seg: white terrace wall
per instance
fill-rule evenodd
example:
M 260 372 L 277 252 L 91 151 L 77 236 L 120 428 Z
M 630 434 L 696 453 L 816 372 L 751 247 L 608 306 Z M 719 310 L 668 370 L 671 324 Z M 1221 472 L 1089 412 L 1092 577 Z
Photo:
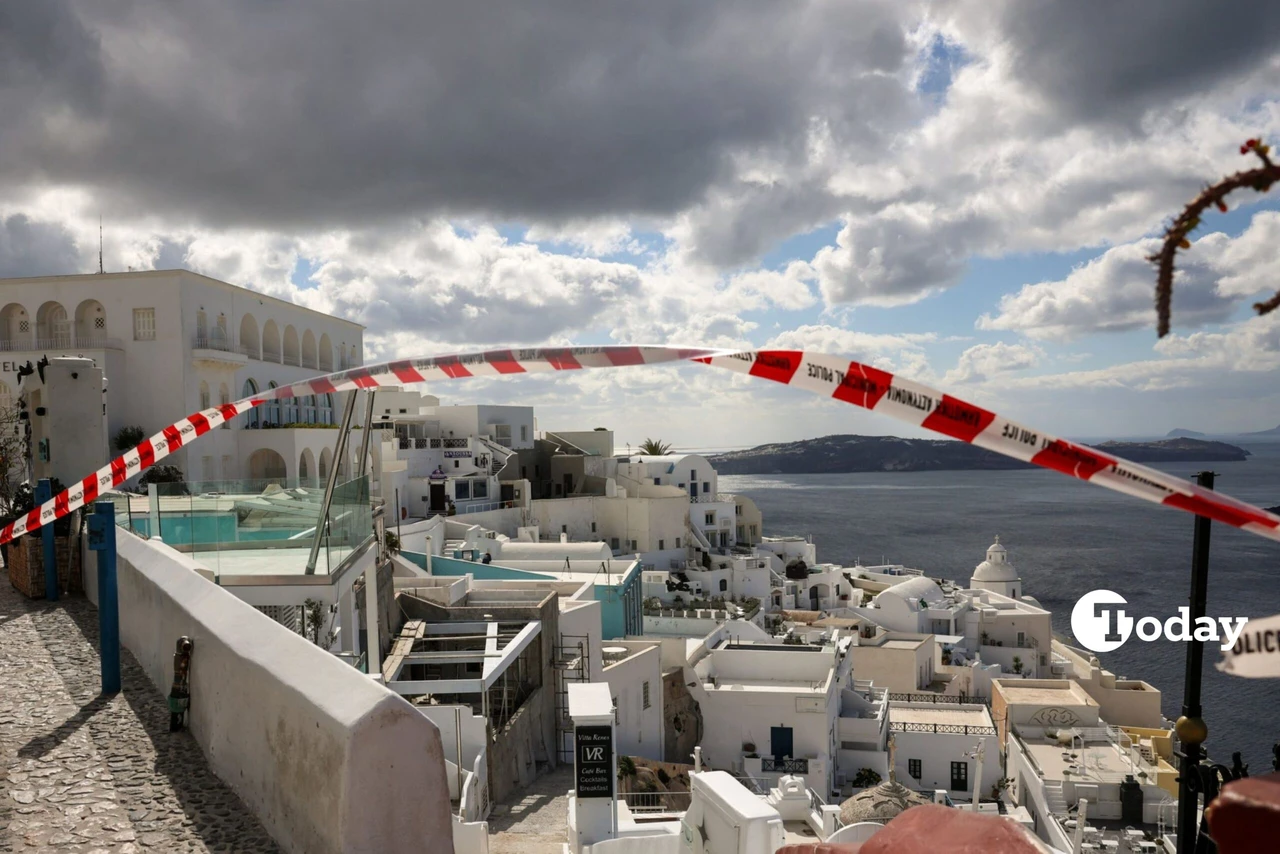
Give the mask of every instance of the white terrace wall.
M 365 852 L 452 852 L 450 808 L 440 733 L 430 721 L 400 697 L 198 575 L 196 564 L 172 549 L 117 531 L 121 640 L 165 695 L 172 685 L 172 659 L 177 638 L 192 636 L 190 729 L 215 771 L 248 805 L 284 850 L 309 854 L 361 854 Z

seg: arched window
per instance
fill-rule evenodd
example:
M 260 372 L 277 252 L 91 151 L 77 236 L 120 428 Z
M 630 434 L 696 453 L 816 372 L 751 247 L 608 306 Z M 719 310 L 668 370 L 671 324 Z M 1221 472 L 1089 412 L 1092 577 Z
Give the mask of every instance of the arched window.
M 46 303 L 39 309 L 37 317 L 37 338 L 39 342 L 37 346 L 54 347 L 69 347 L 71 343 L 71 327 L 66 311 L 59 303 L 51 301 Z
M 262 360 L 272 362 L 280 363 L 282 354 L 280 335 L 278 327 L 274 320 L 267 320 L 263 327 L 262 342 Z
M 332 453 L 328 447 L 322 449 L 319 459 L 318 466 L 318 477 L 322 482 L 327 479 L 332 459 Z
M 18 350 L 25 349 L 30 346 L 32 335 L 32 326 L 26 310 L 22 305 L 12 303 L 5 306 L 0 313 L 0 334 L 3 338 L 3 350 Z
M 313 332 L 307 328 L 302 337 L 302 350 L 301 354 L 302 366 L 313 369 L 317 368 L 317 351 L 316 340 Z
M 319 347 L 319 369 L 326 372 L 333 372 L 333 346 L 330 338 L 327 333 L 323 333 L 320 338 Z
M 319 396 L 319 414 L 318 412 L 319 423 L 327 424 L 331 424 L 335 423 L 334 417 L 334 399 L 332 393 L 326 393 Z
M 245 415 L 245 427 L 250 428 L 257 428 L 261 426 L 262 418 L 261 407 L 256 407 L 249 410 Z M 242 397 L 247 398 L 253 397 L 259 394 L 259 389 L 254 379 L 250 378 L 245 381 L 242 391 Z
M 283 343 L 283 363 L 296 366 L 301 366 L 300 355 L 299 337 L 296 328 L 291 325 L 287 325 L 284 332 Z
M 75 337 L 77 345 L 84 346 L 93 346 L 98 344 L 107 336 L 105 311 L 101 303 L 93 299 L 89 299 L 81 302 L 76 310 L 75 321 Z
M 278 426 L 281 422 L 282 415 L 280 401 L 273 398 L 262 407 L 265 409 L 264 422 Z M 268 386 L 267 393 L 273 393 L 278 387 L 277 382 L 271 381 Z
M 251 314 L 247 314 L 242 317 L 239 334 L 240 338 L 239 351 L 253 359 L 262 359 L 262 352 L 258 325 L 255 318 Z
M 14 404 L 12 392 L 9 386 L 0 380 L 0 412 L 9 410 Z
M 310 455 L 310 449 L 304 449 L 300 455 L 299 462 L 298 473 L 299 485 L 309 485 L 310 477 L 310 468 L 308 463 L 308 459 Z
M 201 381 L 199 389 L 200 400 L 199 409 L 203 411 L 210 408 L 210 389 L 208 383 L 204 381 Z
M 306 423 L 311 424 L 317 423 L 316 420 L 317 415 L 316 396 L 312 395 L 303 398 L 304 408 L 304 414 L 303 419 Z

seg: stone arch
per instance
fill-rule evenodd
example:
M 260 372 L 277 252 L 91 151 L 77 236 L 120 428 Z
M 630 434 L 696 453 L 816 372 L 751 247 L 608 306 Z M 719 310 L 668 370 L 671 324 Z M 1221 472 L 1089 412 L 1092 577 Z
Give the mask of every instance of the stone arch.
M 48 301 L 41 306 L 37 314 L 37 339 L 43 342 L 42 346 L 59 347 L 71 346 L 71 324 L 65 308 L 58 301 Z
M 322 333 L 319 343 L 319 361 L 318 365 L 320 370 L 331 372 L 334 370 L 333 365 L 333 346 L 330 338 L 327 333 Z
M 260 448 L 252 453 L 249 459 L 250 479 L 255 480 L 267 480 L 280 481 L 287 480 L 287 465 L 283 456 L 273 449 L 267 448 Z
M 316 472 L 313 451 L 309 448 L 304 448 L 300 455 L 298 473 L 298 482 L 300 486 L 312 486 Z
M 0 310 L 0 337 L 5 343 L 5 349 L 12 350 L 25 349 L 30 346 L 32 338 L 32 325 L 27 311 L 24 306 L 16 303 L 10 303 Z
M 318 468 L 317 470 L 319 479 L 323 482 L 327 479 L 332 462 L 332 452 L 328 447 L 323 448 L 319 456 Z
M 309 328 L 303 332 L 301 347 L 301 358 L 303 367 L 315 369 L 318 367 L 316 339 L 313 332 Z
M 242 318 L 239 332 L 241 352 L 255 359 L 261 359 L 262 354 L 258 323 L 252 314 L 244 314 Z
M 75 313 L 75 339 L 78 345 L 98 341 L 107 337 L 107 330 L 105 310 L 102 304 L 96 299 L 86 299 L 79 304 Z
M 279 329 L 274 320 L 269 319 L 264 323 L 262 337 L 262 360 L 280 363 L 282 354 L 281 341 Z
M 296 366 L 301 366 L 299 337 L 296 328 L 290 324 L 285 327 L 283 339 L 283 359 L 284 363 Z
M 201 380 L 199 388 L 199 410 L 203 411 L 210 408 L 211 404 L 211 396 L 210 387 L 207 381 Z

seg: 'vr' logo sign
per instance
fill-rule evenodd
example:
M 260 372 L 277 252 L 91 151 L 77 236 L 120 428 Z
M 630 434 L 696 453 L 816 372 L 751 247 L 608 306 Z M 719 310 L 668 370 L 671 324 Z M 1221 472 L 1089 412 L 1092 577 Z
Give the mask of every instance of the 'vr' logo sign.
M 604 747 L 585 747 L 583 759 L 586 762 L 604 762 Z
M 1229 618 L 1198 617 L 1192 627 L 1189 607 L 1178 608 L 1178 614 L 1163 621 L 1148 615 L 1136 620 L 1124 609 L 1128 601 L 1120 594 L 1107 590 L 1094 590 L 1079 599 L 1073 609 L 1071 619 L 1072 633 L 1081 645 L 1094 652 L 1108 652 L 1119 648 L 1135 633 L 1144 642 L 1154 641 L 1163 636 L 1166 640 L 1187 642 L 1193 640 L 1219 642 L 1223 651 L 1230 649 L 1238 639 L 1248 621 L 1247 617 Z

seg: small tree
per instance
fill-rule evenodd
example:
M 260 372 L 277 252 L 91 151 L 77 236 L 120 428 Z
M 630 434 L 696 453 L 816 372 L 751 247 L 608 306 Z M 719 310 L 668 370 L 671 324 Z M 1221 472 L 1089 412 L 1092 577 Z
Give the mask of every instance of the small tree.
M 140 493 L 147 493 L 147 487 L 150 483 L 163 484 L 177 484 L 178 488 L 163 490 L 166 495 L 188 495 L 189 491 L 186 486 L 184 473 L 178 467 L 170 465 L 156 465 L 146 471 L 138 481 L 137 488 Z
M 852 781 L 853 788 L 868 788 L 879 784 L 883 778 L 873 769 L 864 767 L 857 772 Z
M 401 549 L 401 544 L 398 536 L 394 531 L 388 530 L 384 530 L 384 541 L 385 549 L 388 555 L 398 554 Z
M 113 444 L 117 452 L 123 453 L 139 445 L 146 437 L 145 431 L 139 426 L 126 426 L 119 430 L 113 440 Z
M 336 631 L 331 628 L 327 633 L 321 634 L 328 617 L 332 614 L 332 609 L 323 602 L 312 599 L 306 599 L 303 605 L 303 616 L 304 620 L 303 635 L 314 644 L 326 650 L 330 648 L 336 639 Z
M 634 777 L 636 774 L 636 767 L 633 759 L 629 756 L 620 756 L 618 762 L 618 773 L 619 779 Z
M 1021 674 L 1024 668 L 1024 664 L 1021 658 L 1015 655 L 1013 658 L 1013 671 L 1017 674 Z
M 638 451 L 641 455 L 654 456 L 662 456 L 668 454 L 671 449 L 671 445 L 658 440 L 646 438 L 644 442 L 639 446 Z
M 16 492 L 24 477 L 26 470 L 27 446 L 23 421 L 19 417 L 19 409 L 15 406 L 0 408 L 0 514 L 7 515 L 13 512 Z

